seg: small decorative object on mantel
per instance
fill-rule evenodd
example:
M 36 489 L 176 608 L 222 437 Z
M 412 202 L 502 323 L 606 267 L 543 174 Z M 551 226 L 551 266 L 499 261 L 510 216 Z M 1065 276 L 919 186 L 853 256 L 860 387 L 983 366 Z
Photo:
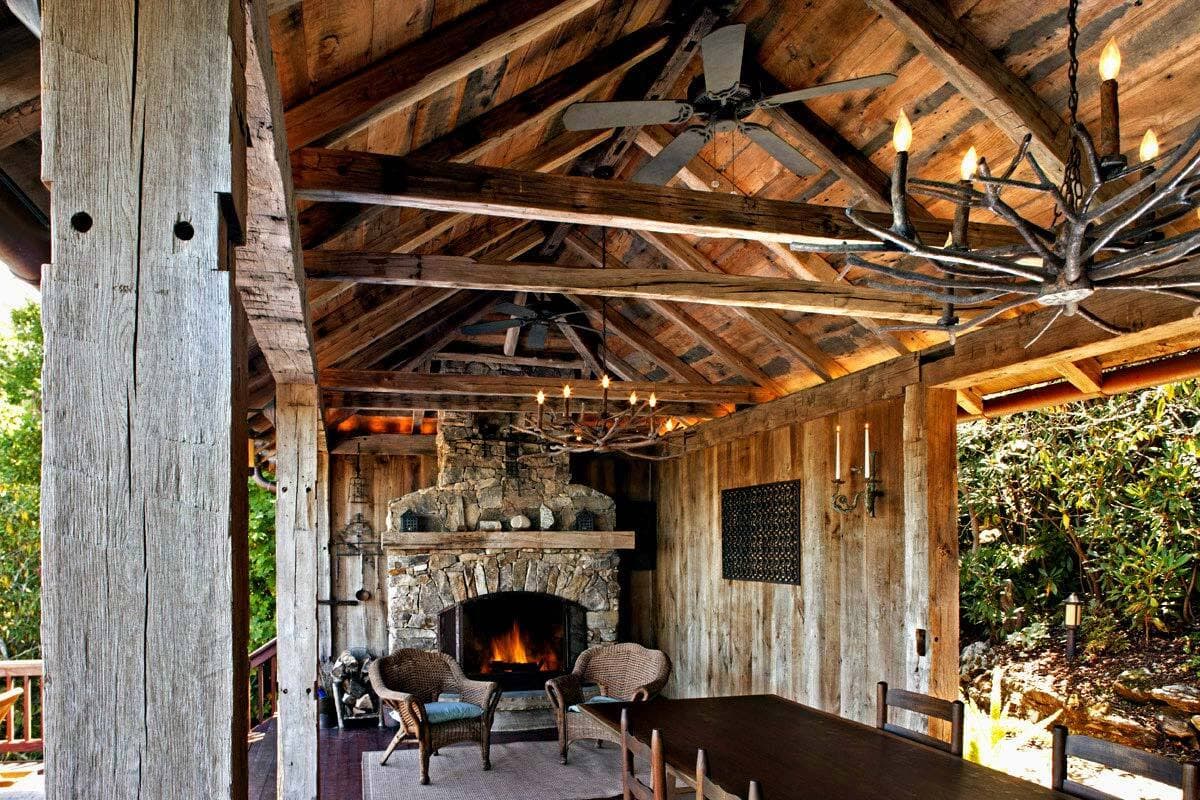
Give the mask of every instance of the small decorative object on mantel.
M 530 528 L 532 523 L 528 516 L 521 514 L 519 514 L 512 517 L 509 522 L 511 530 L 526 530 Z
M 555 522 L 555 518 L 552 510 L 547 505 L 543 504 L 539 507 L 539 529 L 545 531 L 552 530 Z
M 847 514 L 857 509 L 861 501 L 865 500 L 865 507 L 870 517 L 876 517 L 876 500 L 884 494 L 881 488 L 881 481 L 878 475 L 878 452 L 870 449 L 870 423 L 864 423 L 863 465 L 862 471 L 866 487 L 849 497 L 841 488 L 848 481 L 842 480 L 842 449 L 841 445 L 842 433 L 842 425 L 836 425 L 835 436 L 835 474 L 833 480 L 832 506 L 838 513 Z M 859 472 L 858 466 L 851 466 L 849 472 L 852 477 Z
M 595 514 L 587 509 L 583 509 L 575 516 L 574 526 L 574 530 L 579 531 L 594 531 L 596 521 Z
M 478 530 L 483 531 L 488 531 L 493 532 L 502 530 L 502 523 L 498 520 L 481 520 L 478 524 Z
M 728 580 L 746 580 L 800 585 L 801 579 L 801 494 L 799 481 L 785 481 L 724 490 L 721 494 L 722 550 L 722 576 Z
M 412 533 L 419 532 L 420 528 L 420 517 L 411 509 L 406 509 L 400 516 L 400 528 L 403 533 Z

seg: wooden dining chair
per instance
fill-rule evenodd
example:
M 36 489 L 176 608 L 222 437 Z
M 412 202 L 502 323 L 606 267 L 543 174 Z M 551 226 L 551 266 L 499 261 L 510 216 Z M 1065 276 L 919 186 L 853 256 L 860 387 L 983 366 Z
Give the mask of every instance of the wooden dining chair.
M 621 753 L 623 800 L 671 800 L 674 793 L 672 784 L 668 784 L 666 765 L 661 734 L 658 729 L 652 729 L 649 747 L 629 734 L 628 709 L 622 709 L 621 718 Z M 649 786 L 635 772 L 635 758 L 645 759 L 649 765 Z
M 905 690 L 890 689 L 886 682 L 880 681 L 877 686 L 877 728 L 885 731 L 947 752 L 959 757 L 963 755 L 964 707 L 962 701 L 951 701 Z M 889 707 L 902 709 L 949 722 L 951 729 L 950 741 L 947 742 L 929 735 L 889 722 Z
M 1195 763 L 1182 764 L 1172 759 L 1126 746 L 1080 734 L 1070 734 L 1064 726 L 1056 726 L 1053 731 L 1052 772 L 1052 789 L 1087 800 L 1117 800 L 1114 796 L 1068 779 L 1068 757 L 1075 757 L 1151 779 L 1182 790 L 1182 800 L 1200 800 L 1200 767 Z
M 727 792 L 707 778 L 707 757 L 704 749 L 698 749 L 695 778 L 695 800 L 742 800 L 737 795 Z M 751 781 L 749 785 L 746 800 L 761 800 L 761 790 L 757 781 Z

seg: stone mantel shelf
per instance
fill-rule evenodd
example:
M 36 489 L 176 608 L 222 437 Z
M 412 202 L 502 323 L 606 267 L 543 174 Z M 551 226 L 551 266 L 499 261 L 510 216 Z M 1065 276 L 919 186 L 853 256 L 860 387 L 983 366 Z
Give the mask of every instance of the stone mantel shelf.
M 401 533 L 389 531 L 384 536 L 383 547 L 389 550 L 427 551 L 446 550 L 464 551 L 493 548 L 520 549 L 628 550 L 635 548 L 635 533 L 631 531 L 526 531 L 486 531 Z

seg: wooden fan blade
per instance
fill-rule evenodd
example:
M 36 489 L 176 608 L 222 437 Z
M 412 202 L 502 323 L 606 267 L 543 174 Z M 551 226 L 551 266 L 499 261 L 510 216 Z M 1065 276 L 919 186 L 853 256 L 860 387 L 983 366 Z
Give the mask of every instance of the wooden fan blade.
M 574 131 L 658 124 L 677 124 L 690 119 L 694 112 L 692 106 L 685 102 L 672 100 L 650 101 L 579 102 L 571 105 L 563 115 L 563 123 L 566 130 Z
M 774 95 L 764 99 L 758 104 L 762 107 L 771 107 L 814 98 L 836 93 L 854 91 L 891 85 L 897 78 L 896 74 L 884 73 L 846 80 L 828 83 Z
M 725 26 L 705 36 L 701 42 L 701 51 L 706 91 L 711 94 L 716 94 L 731 88 L 740 83 L 746 30 L 746 24 L 738 24 Z
M 711 137 L 711 128 L 706 126 L 686 129 L 663 148 L 660 152 L 641 167 L 633 177 L 634 182 L 648 184 L 665 185 L 697 154 Z

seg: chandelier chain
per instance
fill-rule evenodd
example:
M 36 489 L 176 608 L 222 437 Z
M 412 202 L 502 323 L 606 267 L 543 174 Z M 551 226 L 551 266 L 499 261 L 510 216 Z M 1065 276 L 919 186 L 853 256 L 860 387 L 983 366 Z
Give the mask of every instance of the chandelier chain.
M 1077 21 L 1079 0 L 1068 0 L 1068 52 L 1069 60 L 1068 69 L 1069 91 L 1068 101 L 1070 128 L 1073 132 L 1078 120 L 1079 95 L 1078 90 L 1078 73 L 1079 69 L 1078 48 L 1079 29 Z M 1081 174 L 1082 153 L 1077 138 L 1072 134 L 1063 176 L 1062 195 L 1072 211 L 1078 212 L 1084 189 Z

